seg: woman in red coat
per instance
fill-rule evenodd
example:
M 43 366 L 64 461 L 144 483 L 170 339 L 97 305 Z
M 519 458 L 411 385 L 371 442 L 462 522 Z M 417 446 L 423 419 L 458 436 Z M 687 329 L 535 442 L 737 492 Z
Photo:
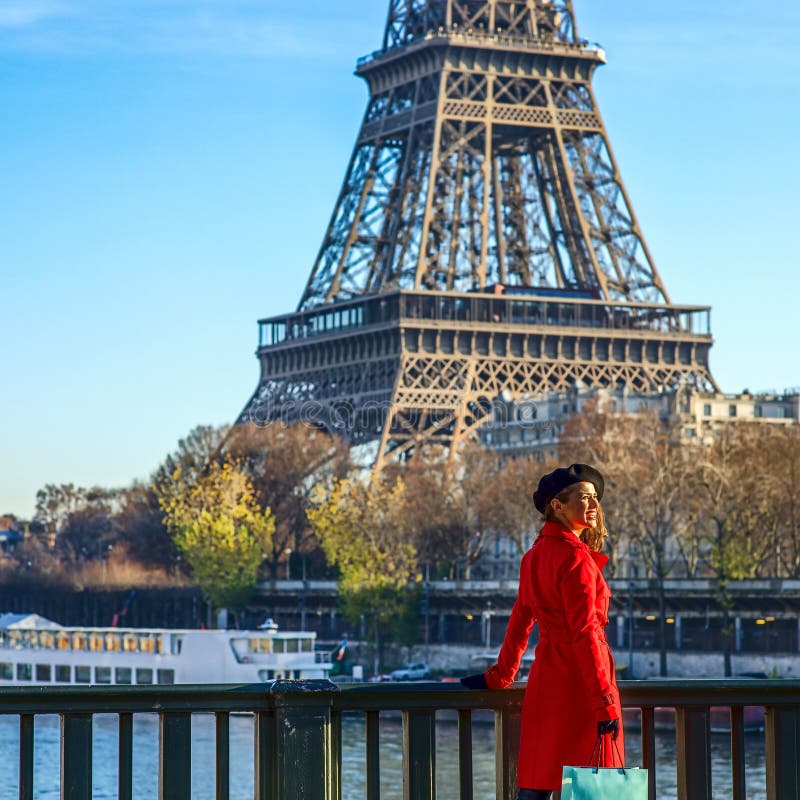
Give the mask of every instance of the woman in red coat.
M 620 752 L 624 753 L 620 702 L 612 656 L 603 631 L 607 623 L 610 591 L 601 571 L 608 559 L 600 553 L 605 533 L 600 506 L 604 485 L 602 474 L 588 465 L 574 464 L 543 476 L 533 497 L 535 507 L 546 516 L 539 538 L 522 558 L 518 594 L 496 664 L 485 673 L 461 680 L 468 688 L 506 688 L 513 683 L 534 622 L 539 624 L 539 639 L 523 700 L 518 770 L 518 800 L 547 800 L 553 790 L 560 790 L 563 765 L 588 766 L 599 737 L 603 737 L 601 766 L 614 766 L 610 736 Z

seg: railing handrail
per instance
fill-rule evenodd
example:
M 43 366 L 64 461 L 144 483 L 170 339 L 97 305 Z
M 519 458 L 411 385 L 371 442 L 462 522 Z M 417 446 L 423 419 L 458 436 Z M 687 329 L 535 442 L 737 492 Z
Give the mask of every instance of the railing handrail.
M 344 711 L 423 709 L 449 710 L 504 709 L 521 703 L 525 683 L 516 683 L 513 688 L 504 690 L 470 691 L 455 683 L 443 683 L 431 681 L 351 684 L 336 685 L 328 681 L 276 681 L 268 684 L 206 684 L 159 686 L 0 687 L 0 714 L 95 713 L 262 711 L 269 707 L 276 696 L 297 690 L 293 687 L 312 689 L 317 700 L 328 695 L 333 708 Z M 800 705 L 800 680 L 778 679 L 725 679 L 700 679 L 619 681 L 622 706 L 635 708 L 648 707 L 766 706 L 772 707 Z
M 311 800 L 341 800 L 342 714 L 363 712 L 365 720 L 365 779 L 367 800 L 380 799 L 379 712 L 402 711 L 404 794 L 417 800 L 434 800 L 436 780 L 436 710 L 457 711 L 460 798 L 472 798 L 472 710 L 494 709 L 496 799 L 511 800 L 516 794 L 517 755 L 523 688 L 519 684 L 508 690 L 473 692 L 455 683 L 428 682 L 337 686 L 327 681 L 279 681 L 266 685 L 196 685 L 145 687 L 0 687 L 0 715 L 20 715 L 19 775 L 20 799 L 33 800 L 35 752 L 34 721 L 35 714 L 61 714 L 61 800 L 92 800 L 92 715 L 116 712 L 119 726 L 118 798 L 133 800 L 133 713 L 159 714 L 159 796 L 177 800 L 191 800 L 192 712 L 213 712 L 216 716 L 216 797 L 229 800 L 230 760 L 229 712 L 254 712 L 254 793 L 257 800 L 279 800 L 301 796 Z M 642 763 L 649 771 L 649 800 L 657 798 L 655 708 L 675 707 L 678 797 L 712 800 L 710 706 L 730 706 L 731 780 L 736 800 L 745 796 L 744 705 L 764 706 L 767 796 L 772 800 L 796 800 L 800 795 L 800 680 L 723 680 L 699 679 L 621 682 L 622 705 L 641 708 Z

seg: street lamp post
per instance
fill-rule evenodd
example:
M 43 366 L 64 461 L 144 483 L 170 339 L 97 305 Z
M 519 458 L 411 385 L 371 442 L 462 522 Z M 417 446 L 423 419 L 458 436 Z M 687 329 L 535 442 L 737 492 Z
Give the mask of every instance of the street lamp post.
M 292 548 L 288 547 L 283 551 L 286 556 L 285 575 L 285 579 L 288 581 L 290 578 L 290 557 L 292 552 Z
M 484 647 L 488 653 L 491 649 L 491 621 L 493 612 L 492 611 L 492 605 L 491 601 L 487 601 L 487 609 L 481 614 L 484 622 Z
M 634 599 L 635 585 L 633 581 L 629 581 L 628 611 L 628 641 L 629 651 L 628 674 L 625 676 L 630 679 L 634 679 Z
M 423 589 L 424 638 L 424 660 L 426 664 L 430 663 L 429 651 L 430 645 L 430 634 L 429 625 L 430 607 L 429 609 L 430 599 L 429 564 L 425 565 L 425 579 Z

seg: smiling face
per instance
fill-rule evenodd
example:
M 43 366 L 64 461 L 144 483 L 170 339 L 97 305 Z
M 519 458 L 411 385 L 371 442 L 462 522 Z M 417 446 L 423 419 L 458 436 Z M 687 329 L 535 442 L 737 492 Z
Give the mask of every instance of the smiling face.
M 550 501 L 552 507 L 559 518 L 572 532 L 579 536 L 583 530 L 597 526 L 599 503 L 595 486 L 590 482 L 580 482 L 570 486 Z

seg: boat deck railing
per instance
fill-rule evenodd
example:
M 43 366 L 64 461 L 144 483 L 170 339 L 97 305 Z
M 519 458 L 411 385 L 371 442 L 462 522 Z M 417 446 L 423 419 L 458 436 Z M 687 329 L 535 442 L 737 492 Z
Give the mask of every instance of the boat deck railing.
M 92 727 L 95 714 L 118 714 L 118 800 L 133 800 L 133 715 L 145 712 L 159 715 L 159 798 L 190 800 L 191 790 L 192 713 L 216 714 L 216 800 L 230 800 L 230 714 L 244 712 L 254 714 L 255 800 L 340 800 L 353 794 L 342 781 L 342 717 L 353 713 L 363 717 L 365 800 L 381 799 L 379 729 L 381 713 L 401 716 L 403 729 L 403 796 L 415 800 L 434 800 L 436 793 L 436 714 L 441 711 L 457 717 L 457 783 L 446 797 L 473 800 L 472 716 L 477 713 L 494 719 L 496 800 L 514 800 L 522 688 L 472 693 L 455 683 L 367 684 L 338 687 L 328 681 L 278 681 L 270 685 L 212 686 L 49 688 L 3 688 L 0 692 L 0 714 L 19 716 L 19 799 L 34 800 L 35 717 L 44 714 L 60 714 L 61 800 L 92 800 Z M 655 726 L 656 708 L 674 709 L 678 800 L 709 800 L 724 797 L 745 800 L 745 751 L 753 736 L 745 737 L 744 707 L 763 707 L 767 800 L 797 800 L 800 796 L 800 681 L 766 680 L 628 681 L 620 685 L 624 707 L 640 710 L 642 765 L 650 769 L 650 800 L 658 797 Z M 711 755 L 711 708 L 729 708 L 731 764 L 723 785 L 712 784 Z

